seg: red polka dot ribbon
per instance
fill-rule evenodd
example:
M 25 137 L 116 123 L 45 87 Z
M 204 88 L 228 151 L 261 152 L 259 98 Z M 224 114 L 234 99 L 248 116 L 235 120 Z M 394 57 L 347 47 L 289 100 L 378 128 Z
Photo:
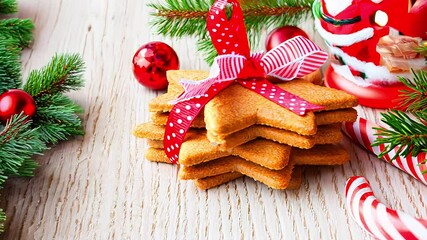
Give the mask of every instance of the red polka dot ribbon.
M 263 96 L 273 102 L 299 115 L 304 115 L 308 111 L 323 109 L 324 107 L 313 104 L 274 85 L 265 79 L 267 75 L 286 81 L 302 77 L 320 68 L 327 59 L 328 55 L 315 44 L 306 38 L 298 36 L 281 44 L 265 54 L 261 53 L 251 54 L 247 37 L 242 11 L 237 0 L 218 0 L 212 6 L 207 17 L 207 27 L 213 44 L 219 55 L 215 60 L 208 78 L 202 81 L 180 80 L 185 92 L 172 102 L 174 106 L 167 121 L 164 140 L 164 149 L 171 162 L 177 163 L 179 158 L 179 150 L 187 132 L 195 118 L 207 103 L 222 90 L 234 82 Z M 227 9 L 232 12 L 229 19 L 226 14 Z

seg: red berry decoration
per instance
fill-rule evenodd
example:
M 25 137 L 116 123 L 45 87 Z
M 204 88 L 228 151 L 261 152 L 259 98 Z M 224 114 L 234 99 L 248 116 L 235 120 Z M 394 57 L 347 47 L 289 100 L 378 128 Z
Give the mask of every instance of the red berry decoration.
M 156 90 L 160 90 L 164 89 L 168 86 L 168 82 L 166 76 L 166 71 L 171 70 L 179 70 L 179 60 L 177 55 L 175 51 L 168 45 L 162 42 L 151 42 L 141 46 L 134 55 L 133 60 L 133 72 L 136 79 L 144 86 L 151 89 Z
M 30 118 L 34 116 L 36 112 L 36 104 L 34 100 L 31 95 L 24 91 L 19 89 L 12 89 L 7 91 L 0 95 L 0 121 L 6 123 L 13 115 L 22 113 L 22 112 Z
M 284 26 L 275 29 L 268 34 L 266 41 L 266 50 L 269 51 L 283 42 L 297 36 L 304 36 L 302 37 L 308 38 L 307 34 L 304 31 L 297 27 L 293 26 Z

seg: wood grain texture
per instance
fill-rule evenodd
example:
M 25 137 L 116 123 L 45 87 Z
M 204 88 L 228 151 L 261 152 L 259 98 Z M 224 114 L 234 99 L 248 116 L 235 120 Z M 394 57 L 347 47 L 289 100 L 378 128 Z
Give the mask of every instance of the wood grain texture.
M 40 165 L 33 179 L 17 178 L 9 180 L 2 192 L 1 206 L 7 211 L 7 232 L 2 235 L 2 239 L 344 239 L 366 239 L 370 237 L 349 217 L 345 204 L 344 187 L 347 178 L 354 175 L 367 176 L 379 200 L 392 207 L 420 217 L 427 217 L 427 188 L 390 165 L 378 160 L 346 139 L 345 144 L 351 154 L 351 162 L 341 167 L 316 167 L 306 169 L 303 187 L 297 191 L 277 191 L 248 179 L 242 179 L 208 191 L 197 190 L 192 182 L 177 181 L 177 167 L 144 161 L 145 142 L 132 136 L 131 131 L 136 124 L 149 120 L 148 101 L 160 93 L 144 89 L 133 78 L 131 68 L 131 57 L 141 44 L 154 40 L 162 40 L 172 45 L 180 57 L 182 69 L 209 69 L 197 53 L 193 39 L 173 40 L 151 35 L 148 25 L 150 11 L 145 7 L 146 1 L 128 0 L 117 1 L 103 0 L 61 0 L 57 1 L 41 0 L 21 0 L 19 17 L 34 19 L 36 26 L 34 43 L 31 49 L 25 50 L 22 59 L 25 76 L 33 69 L 43 66 L 55 52 L 76 52 L 82 54 L 87 64 L 86 86 L 83 90 L 69 95 L 85 107 L 84 122 L 87 135 L 60 144 L 37 159 Z M 378 122 L 378 111 L 359 107 L 358 111 L 361 116 Z M 307 32 L 313 33 L 312 24 L 303 25 Z M 318 43 L 322 42 L 319 36 L 311 34 Z

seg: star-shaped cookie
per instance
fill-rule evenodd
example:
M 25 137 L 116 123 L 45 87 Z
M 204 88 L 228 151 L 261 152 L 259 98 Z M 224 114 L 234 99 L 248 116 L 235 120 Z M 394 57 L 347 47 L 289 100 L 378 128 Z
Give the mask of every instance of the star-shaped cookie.
M 295 132 L 302 135 L 312 135 L 316 133 L 317 127 L 315 115 L 312 111 L 303 116 L 298 115 L 274 103 L 254 92 L 238 84 L 233 84 L 220 92 L 216 97 L 206 104 L 204 113 L 205 117 L 206 128 L 210 135 L 219 137 L 226 136 L 255 124 L 266 125 Z M 301 80 L 294 80 L 292 81 L 278 84 L 277 86 L 314 104 L 324 106 L 326 111 L 349 108 L 353 107 L 357 105 L 357 98 L 344 92 L 337 90 L 315 85 L 311 83 Z

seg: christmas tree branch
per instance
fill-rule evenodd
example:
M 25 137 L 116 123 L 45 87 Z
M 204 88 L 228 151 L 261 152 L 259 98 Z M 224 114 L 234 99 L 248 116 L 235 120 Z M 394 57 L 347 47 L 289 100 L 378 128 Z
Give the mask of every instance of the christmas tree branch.
M 409 79 L 400 77 L 400 81 L 406 85 L 410 90 L 401 90 L 401 106 L 407 108 L 407 110 L 414 113 L 415 112 L 423 111 L 427 110 L 427 71 L 416 71 L 412 70 L 413 79 Z
M 6 39 L 0 39 L 0 93 L 3 93 L 5 90 L 19 88 L 21 85 L 21 75 L 20 54 L 20 49 L 14 44 L 15 42 L 14 40 Z
M 0 135 L 0 169 L 6 177 L 13 175 L 26 176 L 31 176 L 37 164 L 30 158 L 36 154 L 40 154 L 47 149 L 46 145 L 38 138 L 37 129 L 31 129 L 31 121 L 27 120 L 26 116 L 22 115 L 15 115 L 6 125 Z
M 373 146 L 378 146 L 382 144 L 386 145 L 385 150 L 380 154 L 380 158 L 392 150 L 397 148 L 397 153 L 400 153 L 394 157 L 400 156 L 407 157 L 410 153 L 414 156 L 418 155 L 421 152 L 427 152 L 427 126 L 422 123 L 422 121 L 427 121 L 426 115 L 422 116 L 415 116 L 414 119 L 404 112 L 396 110 L 392 110 L 382 114 L 382 121 L 388 125 L 391 129 L 377 128 L 375 129 L 379 131 L 377 135 L 381 137 L 376 138 Z
M 84 131 L 78 114 L 83 112 L 82 108 L 76 104 L 69 98 L 61 93 L 79 89 L 84 85 L 83 77 L 84 65 L 83 61 L 79 55 L 64 55 L 60 56 L 55 56 L 47 66 L 40 70 L 31 72 L 29 79 L 23 89 L 28 92 L 35 99 L 37 107 L 37 112 L 33 119 L 33 124 L 38 127 L 39 138 L 46 143 L 56 143 L 61 140 L 66 140 L 69 136 L 76 135 L 83 135 Z
M 407 157 L 410 153 L 412 156 L 416 156 L 421 152 L 427 152 L 427 98 L 427 72 L 423 70 L 417 71 L 412 70 L 413 79 L 399 78 L 402 83 L 408 87 L 408 90 L 402 90 L 400 107 L 406 109 L 408 112 L 393 110 L 388 111 L 382 114 L 382 121 L 390 127 L 389 129 L 381 128 L 376 128 L 378 131 L 378 138 L 374 141 L 373 146 L 378 146 L 384 143 L 386 147 L 380 155 L 380 158 L 394 149 L 395 149 L 397 153 L 395 157 L 400 156 Z M 426 163 L 427 159 L 423 162 Z
M 183 1 L 167 0 L 165 3 L 148 4 L 148 6 L 154 9 L 153 19 L 150 23 L 155 29 L 157 33 L 164 36 L 175 37 L 192 36 L 198 38 L 198 50 L 205 54 L 205 59 L 208 63 L 212 63 L 217 54 L 210 41 L 206 28 L 206 17 L 213 1 L 209 0 L 199 1 L 201 0 L 187 0 Z M 251 46 L 258 46 L 260 37 L 262 30 L 270 30 L 276 27 L 287 25 L 297 25 L 300 20 L 305 17 L 310 16 L 313 0 L 280 0 L 276 1 L 264 0 L 255 1 L 249 0 L 243 2 L 241 5 L 244 16 L 249 39 Z
M 192 36 L 198 36 L 206 33 L 206 23 L 205 19 L 210 8 L 211 2 L 207 0 L 186 0 L 182 1 L 170 0 L 166 0 L 164 3 L 148 4 L 148 6 L 154 9 L 153 17 L 150 23 L 156 30 L 157 34 L 173 37 Z
M 259 1 L 250 1 L 242 6 L 245 18 L 246 26 L 251 35 L 258 36 L 261 34 L 261 30 L 268 26 L 268 30 L 279 26 L 290 25 L 297 25 L 303 17 L 311 16 L 311 7 L 313 3 L 313 0 L 285 0 L 278 1 L 263 0 Z
M 0 189 L 2 185 L 7 179 L 7 176 L 5 175 L 3 170 L 0 169 Z
M 79 55 L 76 54 L 72 55 L 56 55 L 43 69 L 32 71 L 27 82 L 24 87 L 24 90 L 32 96 L 37 101 L 47 95 L 54 95 L 54 94 L 67 92 L 71 90 L 77 90 L 81 88 L 84 83 L 83 79 L 84 63 L 82 59 Z
M 69 136 L 76 135 L 84 135 L 84 130 L 81 121 L 78 115 L 83 112 L 83 109 L 69 98 L 61 94 L 51 95 L 45 96 L 38 101 L 38 107 L 36 116 L 34 118 L 34 123 L 37 124 L 40 137 L 45 143 L 56 143 L 61 140 L 66 140 Z
M 418 52 L 422 55 L 427 58 L 427 45 L 425 42 L 424 45 L 419 47 L 417 50 L 417 52 Z
M 46 144 L 56 143 L 60 140 L 65 140 L 72 135 L 82 135 L 84 131 L 78 114 L 83 112 L 82 108 L 76 104 L 68 97 L 62 94 L 69 91 L 80 89 L 84 84 L 83 79 L 84 63 L 79 55 L 60 55 L 53 58 L 47 66 L 37 71 L 32 71 L 27 82 L 23 88 L 28 93 L 35 99 L 37 108 L 35 116 L 30 120 L 23 113 L 12 116 L 5 126 L 0 125 L 0 187 L 11 176 L 32 176 L 37 163 L 31 158 L 35 155 L 40 154 L 47 149 Z M 22 88 L 20 55 L 22 48 L 28 46 L 32 39 L 33 22 L 27 19 L 6 19 L 0 21 L 0 94 L 7 90 Z M 16 0 L 0 0 L 0 13 L 11 13 L 16 12 L 17 8 Z M 4 229 L 5 213 L 0 208 L 0 234 Z
M 17 12 L 17 4 L 16 0 L 0 0 L 0 13 L 7 14 L 13 13 Z
M 1 234 L 4 230 L 4 222 L 6 221 L 6 217 L 4 212 L 1 208 L 0 211 L 0 232 Z
M 34 29 L 34 25 L 32 21 L 29 19 L 24 19 L 13 18 L 9 19 L 5 19 L 0 21 L 0 39 L 11 39 L 15 41 L 16 41 L 17 46 L 21 48 L 27 47 L 30 43 L 32 40 L 32 30 Z

